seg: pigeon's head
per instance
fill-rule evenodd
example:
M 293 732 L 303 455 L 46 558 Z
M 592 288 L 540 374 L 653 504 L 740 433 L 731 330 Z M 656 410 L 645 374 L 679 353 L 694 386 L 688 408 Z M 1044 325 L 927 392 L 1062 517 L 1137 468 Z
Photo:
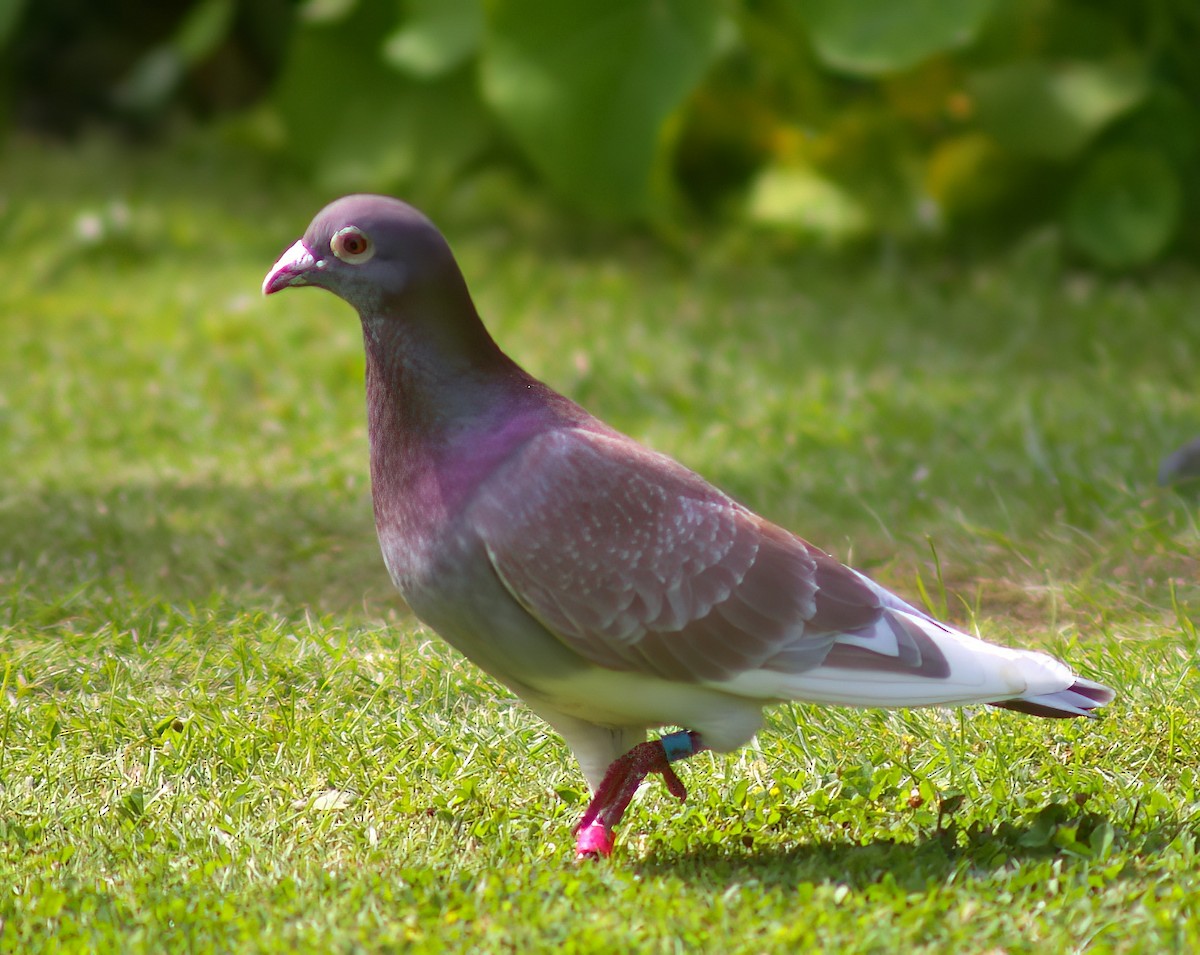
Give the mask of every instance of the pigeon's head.
M 318 213 L 301 239 L 284 252 L 263 281 L 263 293 L 268 295 L 292 286 L 316 286 L 331 291 L 355 307 L 364 318 L 403 314 L 408 306 L 435 291 L 442 296 L 465 287 L 449 247 L 436 227 L 420 212 L 397 199 L 375 195 L 352 195 L 334 201 Z

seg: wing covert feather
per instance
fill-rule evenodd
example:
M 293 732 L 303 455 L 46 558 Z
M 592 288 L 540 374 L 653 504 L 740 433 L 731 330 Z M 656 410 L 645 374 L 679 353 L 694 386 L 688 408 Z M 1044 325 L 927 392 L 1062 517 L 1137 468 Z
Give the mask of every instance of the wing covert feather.
M 720 681 L 752 669 L 806 670 L 821 665 L 844 632 L 870 631 L 886 612 L 871 584 L 823 552 L 751 513 L 686 468 L 623 437 L 566 428 L 541 435 L 527 443 L 471 504 L 468 521 L 483 541 L 496 572 L 513 597 L 558 638 L 591 662 L 608 668 L 648 672 L 674 680 Z

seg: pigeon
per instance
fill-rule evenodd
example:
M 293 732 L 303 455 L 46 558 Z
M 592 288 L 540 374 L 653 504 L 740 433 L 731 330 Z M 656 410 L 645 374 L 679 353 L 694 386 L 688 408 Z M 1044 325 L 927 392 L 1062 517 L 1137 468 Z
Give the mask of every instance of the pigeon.
M 518 366 L 486 331 L 447 241 L 428 218 L 399 199 L 353 194 L 327 205 L 265 276 L 263 294 L 306 285 L 330 290 L 358 311 L 363 335 L 372 499 L 378 540 L 391 579 L 418 619 L 518 696 L 570 745 L 593 796 L 573 834 L 579 857 L 609 856 L 622 815 L 646 775 L 661 773 L 670 792 L 682 800 L 687 793 L 672 764 L 702 751 L 729 752 L 747 744 L 761 728 L 764 706 L 796 700 L 855 707 L 917 707 L 983 703 L 1044 717 L 1090 716 L 1116 694 L 1046 654 L 985 643 L 935 619 L 804 540 L 757 515 L 689 469 L 610 427 Z M 680 726 L 650 742 L 647 731 Z
M 1195 438 L 1180 447 L 1162 460 L 1158 473 L 1158 484 L 1165 487 L 1176 486 L 1195 491 L 1197 482 L 1200 481 L 1200 438 Z

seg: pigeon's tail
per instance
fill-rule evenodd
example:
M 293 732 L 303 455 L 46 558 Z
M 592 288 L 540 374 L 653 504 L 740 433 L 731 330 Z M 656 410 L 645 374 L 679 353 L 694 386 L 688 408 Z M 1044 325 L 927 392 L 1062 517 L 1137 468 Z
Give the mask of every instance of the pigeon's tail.
M 1096 715 L 1093 711 L 1115 699 L 1114 691 L 1099 683 L 1077 676 L 1062 662 L 1043 652 L 997 646 L 967 635 L 923 616 L 918 617 L 903 610 L 891 610 L 885 617 L 894 629 L 913 639 L 918 647 L 924 637 L 929 640 L 928 654 L 941 656 L 943 672 L 934 675 L 934 684 L 941 682 L 947 696 L 958 696 L 958 702 L 980 702 L 1041 717 L 1061 718 Z M 925 691 L 930 696 L 938 696 L 939 690 L 932 687 Z M 913 695 L 919 699 L 922 694 L 918 689 Z
M 1116 696 L 1110 688 L 1077 676 L 1066 665 L 1045 653 L 990 644 L 937 622 L 896 598 L 871 627 L 834 635 L 821 664 L 812 666 L 810 657 L 790 666 L 782 655 L 760 670 L 741 673 L 722 687 L 748 695 L 867 707 L 907 707 L 988 704 L 1046 717 L 1087 716 Z
M 1022 697 L 996 702 L 991 705 L 1045 718 L 1095 717 L 1094 710 L 1112 701 L 1116 693 L 1107 686 L 1082 678 L 1076 677 L 1073 683 L 1065 689 L 1053 693 Z

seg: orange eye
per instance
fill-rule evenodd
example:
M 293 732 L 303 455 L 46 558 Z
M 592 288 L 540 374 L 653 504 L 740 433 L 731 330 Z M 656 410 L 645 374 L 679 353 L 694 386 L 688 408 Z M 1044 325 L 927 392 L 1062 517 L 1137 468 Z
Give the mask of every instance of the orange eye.
M 356 226 L 348 226 L 335 233 L 331 240 L 330 245 L 333 254 L 340 260 L 349 264 L 360 264 L 370 259 L 374 253 L 373 245 L 368 237 Z

